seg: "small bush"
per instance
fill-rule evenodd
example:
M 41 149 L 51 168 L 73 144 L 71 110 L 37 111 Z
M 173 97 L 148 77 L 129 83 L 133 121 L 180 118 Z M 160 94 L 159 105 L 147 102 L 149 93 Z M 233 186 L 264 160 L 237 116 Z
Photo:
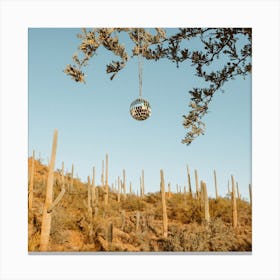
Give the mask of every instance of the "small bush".
M 127 211 L 144 211 L 146 207 L 146 203 L 139 198 L 137 197 L 130 197 L 129 199 L 123 200 L 121 202 L 121 208 Z

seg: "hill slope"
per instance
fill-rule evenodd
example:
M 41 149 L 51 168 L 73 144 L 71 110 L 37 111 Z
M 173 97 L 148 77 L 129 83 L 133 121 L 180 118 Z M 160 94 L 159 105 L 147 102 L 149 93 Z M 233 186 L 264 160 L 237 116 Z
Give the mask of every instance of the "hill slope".
M 204 209 L 200 200 L 193 198 L 187 193 L 167 193 L 167 198 L 168 234 L 167 238 L 163 238 L 162 206 L 160 193 L 150 193 L 141 198 L 134 194 L 121 195 L 120 203 L 118 200 L 118 193 L 110 188 L 108 206 L 104 206 L 104 187 L 97 186 L 98 199 L 89 211 L 87 204 L 87 184 L 83 183 L 77 178 L 73 180 L 73 188 L 71 189 L 71 181 L 70 174 L 65 174 L 65 181 L 66 192 L 60 202 L 52 211 L 52 219 L 50 239 L 48 251 L 55 252 L 99 251 L 142 252 L 174 251 L 179 252 L 186 251 L 193 252 L 252 251 L 252 227 L 251 208 L 249 203 L 238 198 L 237 202 L 238 216 L 238 227 L 234 230 L 231 225 L 232 221 L 232 213 L 231 200 L 227 197 L 216 199 L 209 199 L 209 205 L 211 221 L 207 225 L 204 219 Z M 28 214 L 28 248 L 29 252 L 39 251 L 42 216 L 45 197 L 48 168 L 35 159 L 33 207 Z M 58 195 L 61 189 L 61 175 L 55 171 L 54 198 Z M 31 164 L 31 159 L 29 159 L 29 171 Z

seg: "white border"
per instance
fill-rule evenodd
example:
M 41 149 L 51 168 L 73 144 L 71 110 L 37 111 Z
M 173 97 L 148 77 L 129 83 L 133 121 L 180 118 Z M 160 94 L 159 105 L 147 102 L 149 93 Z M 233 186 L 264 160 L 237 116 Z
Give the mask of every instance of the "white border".
M 1 238 L 0 279 L 141 279 L 280 279 L 279 262 L 279 149 L 279 1 L 274 1 L 102 1 L 1 1 L 1 112 L 1 191 L 0 195 L 1 223 Z M 133 255 L 115 256 L 87 255 L 27 255 L 27 213 L 26 204 L 27 112 L 27 27 L 127 26 L 141 26 L 151 27 L 155 26 L 172 27 L 184 26 L 197 27 L 226 27 L 253 27 L 253 173 L 254 217 L 253 254 L 240 256 L 232 255 L 174 255 L 170 256 L 160 255 L 138 256 Z

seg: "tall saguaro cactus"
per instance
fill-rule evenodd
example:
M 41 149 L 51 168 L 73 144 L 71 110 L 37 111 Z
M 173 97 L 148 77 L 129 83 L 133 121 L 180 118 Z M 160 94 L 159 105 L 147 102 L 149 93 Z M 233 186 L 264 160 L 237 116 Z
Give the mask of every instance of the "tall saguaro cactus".
M 48 210 L 51 206 L 52 204 L 53 190 L 53 184 L 54 172 L 56 153 L 57 147 L 58 131 L 59 130 L 55 129 L 53 137 L 52 151 L 49 166 L 49 170 L 47 182 L 46 197 L 43 212 L 42 224 L 41 228 L 40 247 L 40 251 L 46 251 L 48 250 L 48 246 L 51 227 L 51 212 L 48 212 Z
M 55 207 L 57 205 L 64 195 L 65 191 L 65 187 L 64 170 L 64 162 L 62 162 L 62 166 L 61 179 L 61 191 L 57 197 L 52 203 L 52 205 L 47 209 L 48 213 L 50 213 Z
M 110 252 L 112 250 L 113 234 L 113 224 L 111 221 L 108 225 L 107 234 L 107 245 L 108 243 L 107 247 Z
M 185 205 L 186 205 L 187 199 L 187 190 L 185 184 L 183 190 L 184 190 L 183 193 L 183 200 Z
M 142 188 L 142 180 L 141 176 L 139 177 L 140 183 L 140 197 L 143 197 Z
M 118 175 L 118 191 L 117 202 L 119 203 L 120 202 L 121 190 L 121 185 L 120 178 Z
M 140 212 L 138 211 L 136 211 L 136 233 L 139 229 L 139 225 L 140 217 Z
M 195 176 L 196 190 L 196 198 L 199 199 L 199 187 L 198 174 L 196 169 L 195 171 Z
M 190 197 L 192 197 L 192 193 L 191 182 L 190 174 L 189 167 L 187 164 L 187 171 L 188 181 L 189 193 Z
M 123 185 L 124 199 L 126 199 L 126 176 L 125 169 L 123 169 Z
M 92 196 L 91 203 L 92 201 L 92 206 L 93 208 L 96 204 L 96 193 L 95 178 L 95 167 L 93 167 L 93 172 L 92 183 L 91 192 Z
M 88 193 L 87 198 L 87 207 L 90 212 L 91 206 L 91 199 L 92 197 L 91 192 L 90 182 L 90 178 L 88 175 L 87 179 L 88 179 L 87 183 L 88 181 L 87 186 Z
M 235 186 L 234 177 L 235 176 L 231 175 L 232 187 L 232 194 L 231 192 L 232 196 L 232 224 L 233 228 L 236 228 L 237 226 L 237 206 L 236 199 Z
M 217 179 L 216 175 L 216 171 L 214 169 L 214 179 L 215 189 L 216 199 L 220 198 L 219 197 L 218 192 Z
M 108 204 L 109 191 L 108 176 L 108 154 L 106 154 L 106 170 L 105 185 L 105 206 L 109 205 Z
M 144 175 L 144 171 L 142 168 L 142 181 L 141 179 L 142 186 L 141 184 L 142 190 L 142 194 L 144 197 L 145 193 L 145 186 Z
M 236 182 L 236 185 L 237 197 L 240 201 L 241 197 L 239 190 L 238 182 Z
M 168 198 L 171 198 L 171 185 L 172 184 L 168 183 Z
M 200 209 L 203 209 L 204 205 L 204 194 L 203 181 L 200 181 Z
M 95 201 L 96 205 L 98 205 L 99 197 L 99 193 L 98 188 L 95 188 L 95 197 L 96 203 Z
M 166 238 L 167 238 L 168 232 L 168 224 L 167 211 L 166 207 L 165 190 L 164 175 L 163 170 L 160 170 L 160 174 L 161 180 L 160 184 L 161 188 L 162 206 L 163 216 L 163 237 Z
M 251 184 L 249 184 L 249 196 L 250 206 L 252 206 L 252 193 Z
M 69 192 L 72 192 L 73 191 L 73 187 L 74 173 L 74 164 L 72 164 L 71 172 L 71 176 L 70 187 Z
M 88 201 L 87 206 L 88 210 L 89 226 L 88 224 L 89 233 L 89 237 L 91 241 L 92 239 L 92 223 L 93 219 L 92 214 L 91 199 L 92 195 L 91 197 L 91 191 L 90 176 L 87 177 L 88 181 L 87 185 L 88 191 Z
M 202 181 L 201 185 L 202 189 L 204 205 L 205 220 L 208 224 L 210 222 L 209 205 L 209 203 L 207 191 L 206 183 Z
M 35 158 L 35 152 L 33 149 L 32 159 L 30 175 L 29 189 L 28 194 L 28 206 L 29 210 L 32 210 L 33 206 L 33 192 L 34 180 Z

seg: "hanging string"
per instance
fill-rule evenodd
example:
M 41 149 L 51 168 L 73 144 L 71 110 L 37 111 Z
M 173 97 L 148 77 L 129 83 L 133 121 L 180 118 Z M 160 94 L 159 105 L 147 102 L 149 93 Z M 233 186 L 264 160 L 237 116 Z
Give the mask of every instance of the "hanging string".
M 139 86 L 139 98 L 142 99 L 142 73 L 143 69 L 142 64 L 143 64 L 142 51 L 142 47 L 139 35 L 139 29 L 141 28 L 138 28 L 138 35 L 137 33 L 138 37 L 138 70 Z

